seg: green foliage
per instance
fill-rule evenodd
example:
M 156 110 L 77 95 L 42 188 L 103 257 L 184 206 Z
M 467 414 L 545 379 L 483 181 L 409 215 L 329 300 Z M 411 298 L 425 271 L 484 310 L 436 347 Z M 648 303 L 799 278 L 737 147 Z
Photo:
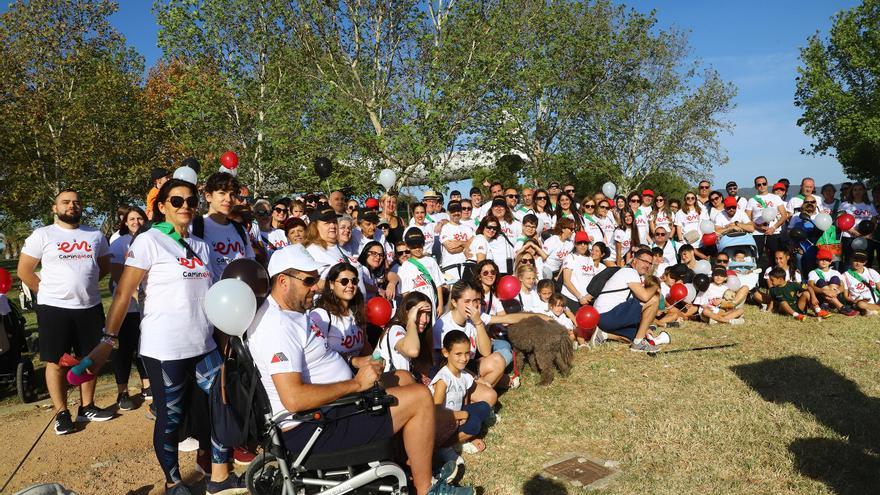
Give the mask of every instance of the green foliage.
M 842 165 L 846 174 L 854 179 L 880 180 L 880 95 L 877 88 L 877 79 L 880 75 L 880 30 L 880 3 L 876 0 L 864 0 L 860 6 L 838 13 L 835 17 L 828 39 L 824 39 L 817 33 L 808 39 L 807 46 L 801 49 L 800 58 L 803 64 L 798 70 L 797 86 L 794 103 L 804 111 L 797 124 L 813 139 L 809 154 L 833 154 Z

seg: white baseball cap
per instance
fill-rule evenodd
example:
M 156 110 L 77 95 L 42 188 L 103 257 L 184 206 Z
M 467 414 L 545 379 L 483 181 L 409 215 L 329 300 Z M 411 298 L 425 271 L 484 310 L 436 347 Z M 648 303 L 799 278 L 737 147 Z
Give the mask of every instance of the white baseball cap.
M 293 269 L 305 272 L 317 271 L 324 266 L 315 260 L 302 244 L 294 244 L 283 248 L 274 252 L 271 257 L 268 266 L 268 271 L 270 278 L 288 269 Z

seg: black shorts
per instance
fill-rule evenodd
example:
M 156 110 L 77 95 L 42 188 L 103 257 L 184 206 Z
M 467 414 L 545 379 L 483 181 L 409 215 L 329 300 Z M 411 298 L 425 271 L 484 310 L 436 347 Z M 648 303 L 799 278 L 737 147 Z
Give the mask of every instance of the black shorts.
M 85 309 L 74 309 L 62 308 L 46 305 L 37 305 L 35 309 L 37 317 L 40 355 L 41 361 L 57 363 L 61 358 L 63 354 L 72 351 L 78 357 L 82 357 L 88 354 L 100 341 L 105 323 L 105 318 L 102 305 L 98 305 Z
M 329 420 L 309 452 L 317 454 L 327 453 L 365 445 L 389 438 L 393 436 L 393 426 L 390 412 L 379 415 L 372 415 L 366 412 L 336 420 L 336 418 L 350 414 L 356 410 L 356 405 L 348 405 L 333 408 L 325 413 L 324 417 Z M 282 436 L 285 447 L 292 453 L 298 455 L 312 436 L 318 425 L 314 423 L 303 423 L 292 429 L 284 432 Z

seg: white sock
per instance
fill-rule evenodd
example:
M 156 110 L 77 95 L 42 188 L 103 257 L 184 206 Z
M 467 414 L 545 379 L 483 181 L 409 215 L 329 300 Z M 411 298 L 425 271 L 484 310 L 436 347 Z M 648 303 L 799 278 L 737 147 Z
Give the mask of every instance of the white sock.
M 643 339 L 635 338 L 633 340 L 633 344 L 636 345 L 640 344 L 641 343 Z

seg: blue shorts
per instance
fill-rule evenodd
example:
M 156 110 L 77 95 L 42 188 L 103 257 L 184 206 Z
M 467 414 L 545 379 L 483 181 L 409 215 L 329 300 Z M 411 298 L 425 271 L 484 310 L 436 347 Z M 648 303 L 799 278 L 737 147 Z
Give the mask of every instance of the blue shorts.
M 636 297 L 631 297 L 624 302 L 618 305 L 609 311 L 600 315 L 599 328 L 605 332 L 621 336 L 631 340 L 635 338 L 641 320 L 642 304 Z
M 498 352 L 504 359 L 507 366 L 512 363 L 513 357 L 512 346 L 508 341 L 501 339 L 492 339 L 492 353 Z

